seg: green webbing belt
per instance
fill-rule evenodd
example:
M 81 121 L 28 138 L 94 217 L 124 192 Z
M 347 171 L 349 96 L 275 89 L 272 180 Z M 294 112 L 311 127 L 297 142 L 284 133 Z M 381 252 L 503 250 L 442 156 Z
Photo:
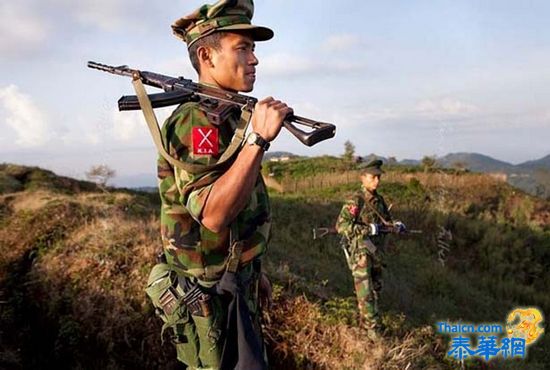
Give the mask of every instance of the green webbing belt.
M 133 78 L 133 84 L 141 109 L 142 110 L 150 132 L 158 151 L 163 158 L 169 162 L 172 166 L 177 167 L 189 173 L 198 174 L 218 169 L 222 167 L 228 159 L 230 159 L 240 147 L 244 140 L 244 136 L 251 118 L 252 112 L 244 107 L 241 111 L 240 119 L 231 141 L 228 147 L 219 159 L 217 163 L 209 165 L 202 165 L 183 162 L 173 157 L 169 154 L 164 146 L 159 126 L 149 98 L 142 82 L 138 75 Z

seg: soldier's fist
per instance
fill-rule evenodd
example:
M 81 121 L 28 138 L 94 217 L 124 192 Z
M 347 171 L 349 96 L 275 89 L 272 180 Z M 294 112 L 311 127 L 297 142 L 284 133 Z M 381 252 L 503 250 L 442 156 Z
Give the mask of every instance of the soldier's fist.
M 282 124 L 286 116 L 293 113 L 293 110 L 284 103 L 271 97 L 268 97 L 257 102 L 251 120 L 253 131 L 257 133 L 265 140 L 269 142 L 275 139 L 281 130 Z
M 405 224 L 400 221 L 395 221 L 393 224 L 393 232 L 397 234 L 402 234 L 407 232 L 407 230 Z

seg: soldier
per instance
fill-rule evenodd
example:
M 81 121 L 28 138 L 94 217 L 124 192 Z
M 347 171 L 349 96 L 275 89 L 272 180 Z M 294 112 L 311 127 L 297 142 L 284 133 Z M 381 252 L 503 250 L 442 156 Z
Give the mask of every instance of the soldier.
M 253 112 L 227 109 L 222 102 L 207 100 L 188 102 L 179 106 L 165 122 L 162 129 L 163 139 L 171 156 L 183 162 L 182 166 L 171 165 L 162 155 L 158 160 L 158 179 L 161 202 L 161 230 L 165 262 L 157 264 L 149 276 L 147 291 L 164 323 L 163 330 L 171 331 L 178 359 L 190 369 L 266 369 L 267 365 L 259 321 L 259 291 L 271 291 L 267 278 L 261 273 L 260 258 L 266 250 L 270 231 L 270 204 L 264 183 L 260 173 L 260 165 L 264 153 L 280 132 L 284 118 L 293 112 L 285 103 L 269 97 L 257 102 Z M 189 15 L 177 20 L 172 26 L 174 34 L 187 44 L 190 59 L 199 76 L 200 83 L 234 92 L 251 92 L 256 78 L 255 41 L 264 41 L 273 38 L 273 30 L 251 24 L 253 0 L 222 0 L 212 5 L 204 5 Z M 244 141 L 236 133 L 244 134 L 248 121 L 253 129 Z
M 404 224 L 399 221 L 393 222 L 387 206 L 382 196 L 376 192 L 379 185 L 381 176 L 384 172 L 381 168 L 382 160 L 373 160 L 366 165 L 361 176 L 362 188 L 350 199 L 346 201 L 341 210 L 336 225 L 337 232 L 345 237 L 346 248 L 348 252 L 348 265 L 351 270 L 354 281 L 354 285 L 358 303 L 361 327 L 366 330 L 369 338 L 376 339 L 382 331 L 378 307 L 378 300 L 382 285 L 381 275 L 382 271 L 382 250 L 387 232 L 404 233 L 406 230 Z

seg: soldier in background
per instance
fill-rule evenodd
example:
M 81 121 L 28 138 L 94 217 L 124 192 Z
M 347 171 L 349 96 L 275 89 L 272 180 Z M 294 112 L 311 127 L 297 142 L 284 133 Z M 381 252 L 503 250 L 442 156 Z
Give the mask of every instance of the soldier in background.
M 387 232 L 404 233 L 406 230 L 405 225 L 399 221 L 393 222 L 388 208 L 382 196 L 378 194 L 377 189 L 380 183 L 381 176 L 384 172 L 381 168 L 382 160 L 373 160 L 366 165 L 361 176 L 362 188 L 344 203 L 336 224 L 336 231 L 345 238 L 348 262 L 354 281 L 354 286 L 358 303 L 361 327 L 366 330 L 369 338 L 376 339 L 382 331 L 378 306 L 379 295 L 382 287 L 382 252 Z
M 271 217 L 268 195 L 259 170 L 263 155 L 280 131 L 284 118 L 293 111 L 281 101 L 269 97 L 257 102 L 253 113 L 237 110 L 232 112 L 222 121 L 213 119 L 224 107 L 208 101 L 188 102 L 179 106 L 165 122 L 162 129 L 163 139 L 171 156 L 199 171 L 186 170 L 171 164 L 160 155 L 158 162 L 158 179 L 161 202 L 161 229 L 165 261 L 156 265 L 149 276 L 147 292 L 165 324 L 163 328 L 171 332 L 178 358 L 190 369 L 266 369 L 267 365 L 259 321 L 259 291 L 270 291 L 270 284 L 261 272 L 260 258 L 266 250 L 269 238 Z M 255 42 L 272 39 L 273 31 L 268 28 L 252 25 L 253 0 L 222 0 L 212 5 L 204 5 L 191 14 L 176 21 L 172 26 L 175 35 L 187 43 L 191 63 L 198 73 L 200 83 L 235 92 L 249 92 L 253 89 L 258 61 L 254 53 Z M 252 131 L 243 142 L 233 147 L 234 135 L 250 120 Z M 226 155 L 236 147 L 234 155 Z M 201 166 L 210 170 L 201 171 Z

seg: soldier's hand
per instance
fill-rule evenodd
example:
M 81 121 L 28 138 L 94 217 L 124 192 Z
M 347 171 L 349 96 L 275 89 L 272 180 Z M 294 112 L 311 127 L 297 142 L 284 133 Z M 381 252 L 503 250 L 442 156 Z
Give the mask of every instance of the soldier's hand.
M 282 124 L 286 116 L 293 113 L 293 109 L 289 107 L 284 103 L 271 97 L 268 97 L 257 102 L 251 120 L 253 131 L 260 135 L 265 140 L 269 142 L 275 139 L 281 130 Z
M 407 232 L 407 228 L 406 228 L 405 224 L 400 221 L 395 221 L 393 224 L 393 232 L 397 234 L 403 234 Z

